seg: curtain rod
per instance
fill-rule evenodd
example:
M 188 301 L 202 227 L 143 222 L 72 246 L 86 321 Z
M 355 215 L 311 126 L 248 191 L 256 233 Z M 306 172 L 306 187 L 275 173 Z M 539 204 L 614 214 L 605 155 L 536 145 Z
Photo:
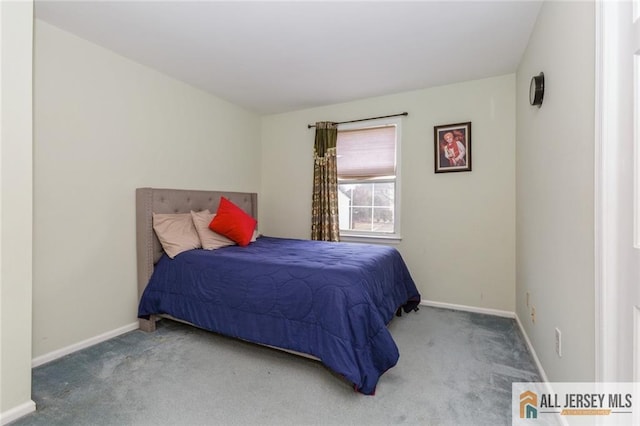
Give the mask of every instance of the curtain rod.
M 408 116 L 408 112 L 404 112 L 402 113 L 394 114 L 390 115 L 375 117 L 360 119 L 348 121 L 338 122 L 334 124 L 342 124 L 358 122 L 371 120 L 378 119 L 394 117 L 401 116 Z M 316 126 L 308 123 L 308 128 L 312 128 Z

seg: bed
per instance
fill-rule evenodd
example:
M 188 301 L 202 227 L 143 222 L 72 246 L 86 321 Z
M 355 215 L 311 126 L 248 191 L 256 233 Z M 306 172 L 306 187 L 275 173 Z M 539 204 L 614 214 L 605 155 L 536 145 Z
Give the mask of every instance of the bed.
M 165 252 L 153 229 L 152 214 L 157 213 L 185 213 L 208 210 L 215 213 L 222 196 L 226 198 L 252 217 L 257 218 L 257 193 L 140 188 L 136 190 L 137 254 L 140 328 L 146 331 L 155 331 L 155 322 L 162 317 L 176 319 L 210 331 L 312 357 L 345 378 L 358 391 L 364 394 L 374 394 L 380 376 L 399 360 L 398 349 L 387 328 L 394 315 L 416 309 L 421 297 L 398 250 L 387 246 L 311 241 L 261 236 L 246 246 L 233 245 L 215 250 L 194 249 L 183 252 L 171 259 Z

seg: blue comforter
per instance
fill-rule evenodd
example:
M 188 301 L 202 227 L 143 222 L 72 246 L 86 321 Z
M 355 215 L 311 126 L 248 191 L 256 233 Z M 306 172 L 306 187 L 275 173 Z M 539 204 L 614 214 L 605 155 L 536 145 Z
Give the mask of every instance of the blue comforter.
M 180 254 L 172 260 L 165 255 L 159 261 L 140 301 L 138 316 L 145 319 L 154 314 L 167 314 L 212 331 L 254 342 L 297 351 L 313 355 L 334 371 L 342 375 L 364 394 L 373 394 L 380 375 L 396 364 L 399 357 L 398 349 L 386 326 L 401 306 L 407 312 L 417 306 L 421 297 L 398 250 L 386 246 L 301 240 L 262 237 L 247 247 L 232 246 L 212 251 L 192 250 Z

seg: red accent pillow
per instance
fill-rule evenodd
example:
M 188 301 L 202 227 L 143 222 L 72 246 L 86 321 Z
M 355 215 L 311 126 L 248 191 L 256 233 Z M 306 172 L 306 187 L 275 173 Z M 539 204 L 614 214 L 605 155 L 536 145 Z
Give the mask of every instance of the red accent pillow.
M 223 235 L 241 246 L 247 246 L 250 242 L 257 223 L 255 219 L 246 213 L 240 208 L 224 197 L 221 197 L 217 212 L 215 216 L 209 225 L 210 229 L 219 234 Z

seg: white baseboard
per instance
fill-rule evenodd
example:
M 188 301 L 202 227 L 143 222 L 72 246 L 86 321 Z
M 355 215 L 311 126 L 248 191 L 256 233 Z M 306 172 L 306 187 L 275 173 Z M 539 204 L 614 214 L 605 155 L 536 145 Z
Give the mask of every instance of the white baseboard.
M 18 419 L 36 410 L 36 405 L 34 401 L 30 400 L 18 406 L 4 412 L 0 413 L 0 425 L 5 425 Z
M 532 356 L 540 374 L 542 381 L 548 383 L 548 379 L 546 373 L 543 368 L 541 363 L 531 342 L 526 332 L 520 319 L 516 313 L 515 318 L 524 338 L 530 352 Z
M 475 307 L 473 306 L 455 304 L 426 300 L 422 299 L 420 305 L 463 311 L 485 314 L 503 317 L 511 318 L 515 318 L 516 316 L 514 312 L 499 310 L 488 308 Z
M 105 341 L 125 333 L 135 330 L 139 328 L 139 324 L 137 321 L 127 325 L 107 332 L 91 338 L 43 355 L 32 359 L 32 368 L 35 368 L 69 354 Z
M 438 302 L 427 300 L 421 300 L 420 305 L 472 312 L 497 316 L 511 318 L 515 319 L 521 331 L 530 352 L 533 358 L 540 375 L 543 382 L 548 382 L 547 376 L 532 344 L 519 318 L 515 312 L 506 311 L 462 305 Z

